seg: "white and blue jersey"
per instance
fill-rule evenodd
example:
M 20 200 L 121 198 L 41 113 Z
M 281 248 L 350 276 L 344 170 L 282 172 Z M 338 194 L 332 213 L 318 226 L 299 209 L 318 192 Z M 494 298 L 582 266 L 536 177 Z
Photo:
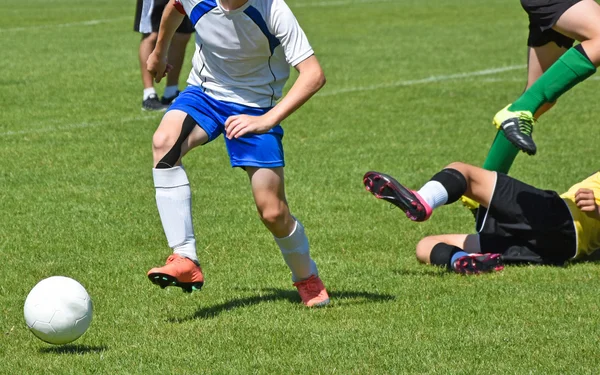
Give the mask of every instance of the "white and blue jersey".
M 284 0 L 249 0 L 240 8 L 230 11 L 223 9 L 219 0 L 175 0 L 176 7 L 179 11 L 188 15 L 196 31 L 196 49 L 193 59 L 193 67 L 188 79 L 188 86 L 173 103 L 168 110 L 180 110 L 191 116 L 208 135 L 210 142 L 224 132 L 224 123 L 229 116 L 243 114 L 259 116 L 271 109 L 282 95 L 283 88 L 290 74 L 290 66 L 295 66 L 314 54 L 306 36 Z M 265 134 L 248 134 L 236 139 L 225 139 L 232 167 L 261 167 L 272 168 L 285 166 L 282 143 L 283 129 L 278 125 Z
M 290 73 L 290 66 L 295 66 L 315 53 L 290 9 L 283 0 L 250 0 L 241 7 L 231 11 L 223 9 L 219 0 L 178 0 L 196 29 L 196 49 L 193 59 L 193 68 L 188 79 L 188 84 L 201 87 L 203 91 L 215 99 L 227 101 L 254 107 L 272 107 L 282 95 L 282 91 Z

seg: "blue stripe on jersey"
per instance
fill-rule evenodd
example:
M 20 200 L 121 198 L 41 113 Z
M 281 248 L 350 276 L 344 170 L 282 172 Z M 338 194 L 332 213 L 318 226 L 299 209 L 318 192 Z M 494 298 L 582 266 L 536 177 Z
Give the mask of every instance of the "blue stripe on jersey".
M 215 0 L 203 0 L 194 6 L 189 16 L 191 23 L 195 26 L 200 19 L 200 18 L 213 9 L 217 7 Z
M 267 38 L 268 40 L 271 54 L 273 54 L 274 49 L 279 45 L 280 45 L 280 41 L 269 31 L 266 23 L 259 11 L 255 7 L 250 6 L 244 10 L 244 13 L 249 16 L 252 20 L 260 29 Z

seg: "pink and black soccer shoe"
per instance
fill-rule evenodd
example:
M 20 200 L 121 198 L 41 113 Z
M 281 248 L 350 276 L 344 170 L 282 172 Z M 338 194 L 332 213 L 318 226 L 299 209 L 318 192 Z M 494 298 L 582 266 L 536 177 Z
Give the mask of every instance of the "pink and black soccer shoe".
M 501 254 L 495 253 L 490 253 L 482 254 L 476 253 L 463 256 L 458 258 L 452 266 L 455 272 L 463 274 L 477 274 L 489 272 L 495 272 L 503 270 L 504 267 Z
M 367 191 L 371 192 L 376 198 L 385 200 L 400 208 L 406 215 L 410 219 L 414 221 L 425 221 L 431 216 L 432 210 L 430 206 L 423 199 L 417 192 L 406 188 L 390 176 L 379 172 L 370 171 L 365 174 L 363 178 L 363 182 Z

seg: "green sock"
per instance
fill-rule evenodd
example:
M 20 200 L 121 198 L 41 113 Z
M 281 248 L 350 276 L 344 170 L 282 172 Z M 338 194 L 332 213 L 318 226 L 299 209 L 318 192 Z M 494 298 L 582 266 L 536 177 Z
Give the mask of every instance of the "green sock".
M 579 45 L 568 50 L 527 90 L 508 108 L 510 111 L 521 110 L 529 111 L 533 114 L 545 103 L 554 102 L 564 93 L 596 72 L 596 68 L 584 53 L 579 50 L 583 51 L 582 47 Z
M 509 170 L 519 151 L 511 142 L 506 139 L 503 131 L 498 131 L 483 166 L 484 169 L 504 173 L 508 173 Z

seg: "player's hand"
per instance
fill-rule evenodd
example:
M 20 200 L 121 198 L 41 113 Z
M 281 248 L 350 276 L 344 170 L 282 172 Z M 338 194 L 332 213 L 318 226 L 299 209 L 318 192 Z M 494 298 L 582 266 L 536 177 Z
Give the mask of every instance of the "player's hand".
M 172 69 L 172 65 L 168 64 L 166 57 L 161 57 L 153 51 L 149 56 L 146 63 L 147 65 L 147 69 L 150 73 L 154 79 L 156 83 L 159 83 L 167 74 Z
M 581 188 L 576 192 L 575 197 L 575 202 L 577 206 L 581 211 L 585 212 L 589 212 L 594 214 L 598 217 L 600 217 L 600 212 L 595 200 L 594 192 L 589 189 Z
M 259 134 L 266 133 L 276 125 L 271 123 L 265 116 L 235 115 L 228 118 L 225 123 L 225 132 L 228 139 L 238 138 L 249 133 L 255 133 Z

